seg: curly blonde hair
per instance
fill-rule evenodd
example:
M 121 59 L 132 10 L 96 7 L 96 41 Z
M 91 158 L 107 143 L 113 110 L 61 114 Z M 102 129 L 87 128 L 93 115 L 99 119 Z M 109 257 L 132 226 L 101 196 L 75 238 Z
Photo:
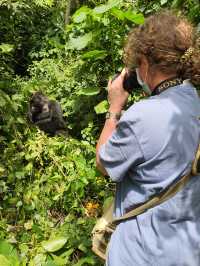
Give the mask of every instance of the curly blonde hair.
M 174 74 L 183 79 L 190 79 L 193 84 L 196 85 L 200 84 L 200 41 L 197 32 L 193 26 L 186 18 L 176 16 L 172 11 L 163 11 L 147 18 L 144 24 L 132 30 L 129 35 L 124 48 L 124 63 L 128 69 L 133 70 L 140 65 L 141 57 L 145 55 L 152 68 L 157 69 L 163 73 L 168 74 Z

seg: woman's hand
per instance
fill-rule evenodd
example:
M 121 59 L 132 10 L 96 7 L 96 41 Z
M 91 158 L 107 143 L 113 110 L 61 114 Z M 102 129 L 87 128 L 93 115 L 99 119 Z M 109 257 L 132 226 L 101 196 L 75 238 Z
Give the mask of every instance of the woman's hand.
M 108 84 L 108 99 L 110 106 L 109 110 L 113 112 L 121 112 L 121 111 L 127 102 L 129 94 L 128 92 L 124 90 L 123 85 L 124 78 L 126 73 L 126 71 L 124 68 L 122 72 L 114 81 L 110 80 Z

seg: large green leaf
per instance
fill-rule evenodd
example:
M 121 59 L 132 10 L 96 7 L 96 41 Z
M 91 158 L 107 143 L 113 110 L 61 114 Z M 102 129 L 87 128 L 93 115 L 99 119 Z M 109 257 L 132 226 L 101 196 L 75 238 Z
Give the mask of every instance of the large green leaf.
M 104 50 L 92 50 L 94 51 L 90 51 L 83 54 L 82 57 L 84 59 L 89 59 L 93 58 L 91 59 L 97 59 L 95 60 L 100 59 L 102 59 L 106 57 L 107 56 L 107 52 Z
M 6 256 L 6 258 L 8 258 L 10 262 L 11 263 L 15 266 L 18 266 L 19 264 L 19 259 L 17 254 L 17 250 L 9 243 L 5 241 L 1 240 L 3 241 L 0 241 L 0 254 Z M 1 262 L 0 265 L 2 266 Z
M 73 17 L 72 16 L 74 22 L 76 23 L 80 23 L 84 21 L 87 17 L 87 15 L 91 13 L 92 9 L 91 9 L 86 6 L 83 6 L 77 10 L 74 14 Z
M 168 1 L 169 0 L 162 0 L 160 1 L 161 5 L 165 5 Z
M 46 259 L 46 255 L 44 254 L 40 254 L 40 253 L 36 255 L 33 260 L 35 266 L 36 265 L 43 265 L 45 263 Z
M 108 1 L 108 3 L 103 5 L 100 5 L 94 8 L 93 11 L 94 13 L 98 14 L 102 14 L 108 11 L 114 7 L 115 7 L 121 3 L 121 0 L 110 0 L 112 1 Z
M 69 48 L 74 49 L 81 50 L 85 48 L 91 41 L 93 36 L 92 33 L 93 32 L 90 32 L 82 36 L 75 38 L 71 38 L 69 42 Z
M 12 266 L 11 262 L 4 256 L 0 254 L 0 265 L 3 266 Z
M 129 10 L 125 12 L 124 11 L 124 16 L 129 20 L 135 23 L 136 24 L 143 24 L 144 22 L 144 17 L 142 13 L 137 13 L 139 14 L 134 13 L 130 10 Z
M 42 247 L 47 251 L 50 252 L 54 252 L 59 250 L 66 244 L 67 240 L 66 238 L 62 237 L 58 238 L 55 238 L 47 241 L 43 241 L 42 243 Z
M 113 15 L 119 19 L 122 20 L 126 19 L 125 18 L 124 12 L 119 9 L 115 7 L 114 8 L 113 7 L 111 11 L 112 15 Z
M 2 240 L 1 242 L 0 240 L 0 254 L 7 255 L 9 256 L 12 252 L 13 248 L 14 247 L 7 242 Z
M 3 42 L 0 46 L 0 49 L 2 53 L 11 53 L 9 52 L 13 51 L 14 47 L 15 46 L 10 44 L 4 43 Z
M 84 88 L 80 90 L 79 90 L 77 94 L 82 95 L 90 96 L 97 95 L 100 91 L 100 89 L 98 88 Z
M 107 112 L 108 108 L 108 102 L 105 100 L 99 103 L 99 104 L 95 106 L 95 112 L 98 114 L 102 114 Z
M 74 251 L 74 248 L 71 248 L 69 249 L 63 253 L 62 252 L 62 256 L 61 254 L 62 258 L 66 258 L 64 259 L 68 258 L 67 259 L 71 256 Z

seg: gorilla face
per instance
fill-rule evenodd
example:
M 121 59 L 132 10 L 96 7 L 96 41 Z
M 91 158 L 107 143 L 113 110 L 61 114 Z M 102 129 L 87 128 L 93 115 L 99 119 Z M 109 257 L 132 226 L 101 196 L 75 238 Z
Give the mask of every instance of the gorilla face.
M 34 123 L 41 119 L 41 114 L 46 114 L 45 118 L 46 117 L 48 113 L 49 116 L 49 101 L 47 97 L 40 92 L 35 92 L 37 93 L 34 93 L 30 101 L 29 108 L 29 116 L 30 120 Z
M 54 100 L 49 100 L 47 96 L 46 96 L 41 92 L 37 92 L 32 95 L 32 96 L 29 103 L 29 107 L 28 116 L 31 122 L 41 130 L 48 134 L 50 136 L 54 136 L 60 134 L 65 135 L 67 134 L 66 123 L 63 118 L 63 115 L 60 103 Z

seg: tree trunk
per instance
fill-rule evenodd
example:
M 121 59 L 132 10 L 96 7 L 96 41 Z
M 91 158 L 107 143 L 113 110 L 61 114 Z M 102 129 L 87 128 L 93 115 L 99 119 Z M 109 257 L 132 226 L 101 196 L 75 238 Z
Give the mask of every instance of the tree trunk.
M 65 25 L 68 25 L 70 21 L 71 10 L 72 6 L 72 1 L 74 0 L 69 0 L 66 7 L 65 16 Z
M 80 4 L 84 1 L 76 0 L 68 0 L 65 13 L 65 25 L 68 25 L 70 22 L 70 18 L 72 11 L 73 11 L 79 8 L 80 6 Z

